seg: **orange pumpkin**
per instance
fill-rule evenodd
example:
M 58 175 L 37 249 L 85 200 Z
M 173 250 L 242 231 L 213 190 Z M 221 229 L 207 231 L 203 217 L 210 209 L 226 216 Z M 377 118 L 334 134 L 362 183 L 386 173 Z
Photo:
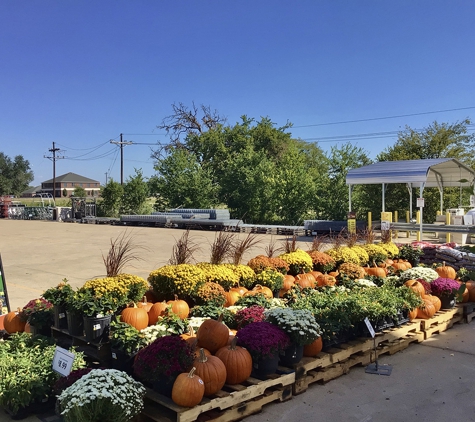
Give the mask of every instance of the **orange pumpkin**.
M 368 266 L 363 268 L 368 275 L 370 275 L 383 278 L 386 277 L 387 273 L 387 270 L 384 268 L 382 268 L 375 266 L 372 267 Z
M 205 387 L 204 392 L 204 396 L 209 396 L 218 392 L 224 385 L 226 381 L 226 368 L 223 362 L 217 356 L 206 356 L 202 348 L 198 357 L 194 360 L 194 365 L 196 368 L 196 373 L 203 381 Z
M 231 290 L 227 292 L 225 292 L 226 301 L 224 307 L 233 306 L 236 302 L 242 296 L 236 291 Z
M 224 364 L 226 368 L 226 383 L 232 385 L 242 383 L 250 377 L 252 370 L 252 358 L 250 354 L 246 349 L 236 345 L 237 341 L 237 337 L 233 337 L 231 344 L 220 349 L 216 352 L 215 356 L 219 358 Z
M 418 310 L 418 308 L 413 308 L 415 309 L 410 310 L 408 314 L 408 317 L 410 321 L 415 320 L 413 319 L 417 318 Z
M 309 273 L 313 275 L 315 278 L 316 280 L 318 276 L 323 274 L 322 272 L 314 270 L 315 271 L 310 271 Z
M 322 337 L 321 336 L 309 344 L 304 346 L 303 356 L 307 357 L 315 357 L 321 352 L 323 345 L 322 341 Z
M 218 320 L 208 319 L 203 322 L 199 328 L 197 332 L 196 336 L 198 340 L 198 347 L 207 349 L 213 354 L 218 350 L 226 345 L 229 339 L 229 330 L 227 326 L 222 323 L 222 316 L 221 314 Z
M 337 281 L 335 277 L 330 275 L 331 274 L 323 274 L 317 277 L 317 283 L 319 287 L 326 286 L 333 286 L 335 285 Z
M 147 311 L 143 308 L 137 307 L 134 303 L 134 306 L 125 308 L 121 313 L 121 321 L 130 325 L 140 331 L 148 326 L 149 320 Z
M 258 294 L 262 294 L 268 299 L 272 299 L 273 297 L 273 293 L 271 289 L 266 286 L 258 285 L 256 285 L 252 290 L 248 291 L 243 295 L 246 296 L 254 295 Z
M 291 275 L 285 275 L 284 278 L 283 283 L 282 290 L 287 291 L 291 289 L 295 284 L 295 277 L 294 277 Z
M 424 302 L 423 306 L 418 307 L 417 318 L 423 319 L 427 319 L 432 318 L 435 314 L 435 307 L 432 301 L 424 296 L 422 299 Z
M 193 407 L 199 404 L 204 396 L 205 388 L 204 383 L 200 377 L 195 374 L 196 369 L 194 366 L 189 373 L 183 373 L 178 375 L 173 385 L 172 392 L 172 399 L 177 405 L 185 407 Z
M 148 313 L 149 325 L 155 325 L 158 321 L 159 317 L 163 316 L 166 314 L 168 306 L 166 302 L 164 301 L 162 302 L 157 302 L 153 304 Z
M 317 282 L 314 276 L 310 273 L 306 273 L 302 274 L 297 274 L 295 277 L 295 284 L 299 285 L 302 289 L 305 288 L 313 288 L 316 286 Z
M 442 305 L 441 302 L 440 298 L 436 296 L 428 294 L 428 295 L 423 296 L 433 302 L 433 304 L 435 308 L 435 312 L 438 312 L 441 308 Z
M 469 293 L 469 301 L 471 302 L 475 302 L 475 281 L 471 280 L 470 280 L 466 282 L 466 287 Z
M 18 332 L 23 332 L 25 329 L 26 322 L 20 318 L 20 307 L 18 310 L 7 313 L 4 318 L 3 321 L 4 328 L 7 333 L 10 334 Z
M 456 277 L 456 273 L 455 269 L 449 266 L 448 267 L 444 261 L 442 265 L 443 266 L 436 267 L 435 270 L 438 273 L 439 277 L 453 279 L 457 278 Z
M 153 305 L 153 303 L 147 301 L 147 297 L 145 295 L 142 302 L 137 303 L 137 307 L 142 308 L 146 310 L 147 313 Z
M 241 296 L 243 296 L 248 290 L 248 289 L 242 286 L 238 285 L 237 287 L 234 287 L 230 289 L 230 291 L 236 292 Z
M 168 301 L 167 304 L 172 306 L 171 307 L 171 311 L 175 314 L 181 319 L 185 319 L 188 317 L 190 310 L 188 305 L 186 301 L 180 299 L 179 300 L 177 295 L 175 295 L 175 300 Z
M 412 290 L 416 293 L 421 297 L 424 297 L 425 295 L 425 287 L 417 280 L 412 279 L 405 282 L 404 285 Z

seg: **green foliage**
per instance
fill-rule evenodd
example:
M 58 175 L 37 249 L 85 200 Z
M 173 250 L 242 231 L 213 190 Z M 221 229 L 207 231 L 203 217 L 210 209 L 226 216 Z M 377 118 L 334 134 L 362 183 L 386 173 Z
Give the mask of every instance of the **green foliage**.
M 5 153 L 0 152 L 0 195 L 15 195 L 17 196 L 28 188 L 30 182 L 32 182 L 34 178 L 33 172 L 31 170 L 29 161 L 24 159 L 22 155 L 15 156 L 14 160 L 4 154 Z
M 121 204 L 122 198 L 124 192 L 123 187 L 119 182 L 115 182 L 111 177 L 108 182 L 105 186 L 101 187 L 101 193 L 102 201 L 100 204 L 101 213 L 105 216 L 112 217 L 118 217 Z
M 77 186 L 74 188 L 73 195 L 75 197 L 85 197 L 87 196 L 87 192 L 86 191 L 83 187 L 79 186 Z
M 39 402 L 44 399 L 53 396 L 52 387 L 60 376 L 52 370 L 52 362 L 56 347 L 53 341 L 44 337 L 34 337 L 26 333 L 18 333 L 12 335 L 9 340 L 0 342 L 0 406 L 15 414 L 22 408 L 34 402 Z M 72 369 L 78 369 L 85 366 L 83 353 L 70 350 L 76 354 Z
M 131 356 L 138 352 L 139 350 L 147 345 L 145 335 L 130 325 L 126 323 L 115 320 L 112 320 L 110 328 L 110 339 L 111 347 L 121 351 L 130 356 Z
M 149 186 L 147 182 L 144 178 L 141 170 L 135 169 L 135 176 L 129 176 L 126 181 L 123 188 L 123 194 L 121 208 L 121 213 L 126 214 L 144 214 L 148 197 L 149 197 Z

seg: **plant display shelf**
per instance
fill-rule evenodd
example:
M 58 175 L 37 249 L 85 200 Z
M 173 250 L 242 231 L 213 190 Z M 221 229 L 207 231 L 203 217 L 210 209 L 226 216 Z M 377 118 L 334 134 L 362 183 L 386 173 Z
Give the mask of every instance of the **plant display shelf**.
M 365 337 L 341 344 L 325 352 L 321 352 L 318 356 L 314 358 L 304 357 L 299 363 L 294 366 L 296 373 L 296 381 L 293 388 L 293 394 L 300 394 L 307 390 L 309 384 L 316 382 L 326 382 L 339 376 L 347 373 L 351 367 L 358 365 L 366 365 L 374 361 L 374 339 Z M 424 340 L 424 335 L 420 330 L 420 324 L 417 322 L 412 322 L 396 328 L 389 329 L 377 334 L 375 338 L 377 347 L 377 354 L 393 354 L 408 347 L 413 342 L 420 342 Z
M 473 318 L 475 318 L 475 302 L 465 302 L 467 303 L 462 303 L 457 305 L 457 307 L 462 309 L 463 318 L 466 323 L 470 323 Z
M 147 389 L 147 393 L 145 397 L 145 408 L 141 415 L 142 421 L 147 422 L 151 421 L 164 422 L 183 422 L 202 421 L 227 422 L 236 421 L 255 413 L 262 411 L 263 406 L 272 402 L 281 402 L 292 398 L 292 387 L 295 381 L 295 374 L 292 370 L 289 374 L 287 368 L 281 368 L 285 373 L 272 375 L 265 380 L 250 377 L 244 383 L 237 385 L 226 385 L 217 393 L 209 398 L 204 398 L 200 404 L 192 408 L 187 408 L 176 405 L 171 399 L 158 393 L 151 389 Z
M 421 330 L 424 334 L 424 339 L 427 339 L 434 335 L 445 331 L 451 328 L 455 323 L 459 323 L 464 321 L 463 312 L 462 308 L 456 307 L 452 309 L 441 310 L 435 314 L 432 318 L 428 319 L 414 320 L 420 322 L 421 326 Z
M 69 334 L 68 330 L 52 327 L 52 335 L 59 346 L 65 348 L 74 347 L 79 351 L 83 352 L 89 359 L 100 364 L 102 366 L 109 367 L 111 360 L 111 352 L 110 343 L 108 342 L 99 343 L 87 342 L 85 336 L 74 336 Z

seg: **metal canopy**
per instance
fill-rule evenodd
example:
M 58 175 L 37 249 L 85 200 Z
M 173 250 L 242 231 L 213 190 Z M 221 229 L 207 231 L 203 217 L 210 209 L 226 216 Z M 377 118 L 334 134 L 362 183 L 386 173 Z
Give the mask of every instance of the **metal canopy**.
M 474 183 L 475 175 L 475 171 L 456 159 L 452 158 L 441 158 L 437 159 L 427 159 L 411 160 L 389 161 L 378 162 L 370 165 L 350 170 L 347 175 L 346 180 L 346 185 L 401 183 L 419 187 L 422 183 L 426 187 L 459 187 L 462 185 L 470 185 Z

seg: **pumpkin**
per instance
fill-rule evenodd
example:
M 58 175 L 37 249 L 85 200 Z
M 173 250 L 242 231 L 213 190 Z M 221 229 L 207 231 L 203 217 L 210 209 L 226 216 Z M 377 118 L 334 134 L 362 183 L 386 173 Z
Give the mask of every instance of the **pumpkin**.
M 412 290 L 416 293 L 421 297 L 424 297 L 425 295 L 425 287 L 417 280 L 412 279 L 405 282 L 404 285 Z
M 273 297 L 273 293 L 271 289 L 269 287 L 260 285 L 258 284 L 253 288 L 251 292 L 254 292 L 254 294 L 260 293 L 264 294 L 265 297 L 269 299 L 272 299 Z M 248 291 L 246 294 L 249 293 Z
M 252 358 L 249 352 L 244 348 L 236 345 L 237 341 L 237 337 L 233 337 L 231 344 L 220 349 L 216 352 L 215 356 L 219 358 L 223 363 L 226 369 L 226 383 L 232 385 L 242 383 L 250 377 L 252 370 Z
M 331 271 L 333 272 L 330 272 L 327 274 L 335 278 L 339 275 L 339 271 Z
M 229 339 L 229 330 L 227 326 L 222 323 L 222 315 L 217 319 L 219 320 L 208 319 L 203 322 L 200 326 L 196 334 L 198 342 L 198 346 L 209 350 L 213 354 L 221 348 L 225 346 Z
M 449 266 L 448 267 L 444 261 L 443 265 L 435 268 L 435 271 L 438 273 L 439 277 L 444 278 L 455 279 L 456 277 L 456 273 L 455 269 Z
M 121 313 L 121 321 L 130 325 L 140 331 L 141 330 L 147 327 L 149 323 L 149 319 L 147 311 L 143 308 L 137 307 L 134 303 L 133 307 L 128 307 L 124 309 Z
M 412 268 L 412 266 L 409 262 L 409 261 L 401 259 L 396 259 L 398 260 L 394 260 L 392 265 L 391 265 L 395 271 L 399 271 L 397 270 L 403 271 L 407 269 Z
M 184 340 L 190 343 L 197 339 L 196 338 L 195 332 L 192 326 L 190 324 L 188 327 L 188 332 L 186 332 L 180 335 Z
M 317 277 L 317 283 L 319 287 L 326 286 L 333 286 L 335 285 L 337 281 L 335 277 L 330 275 L 331 274 L 323 274 Z
M 226 368 L 223 362 L 217 356 L 206 356 L 203 349 L 200 349 L 199 357 L 195 358 L 194 365 L 196 368 L 196 374 L 204 381 L 204 396 L 209 396 L 218 392 L 224 385 L 226 381 Z
M 238 293 L 240 292 L 229 290 L 231 291 L 225 292 L 226 301 L 224 305 L 225 307 L 232 306 L 236 303 L 236 301 L 242 296 Z
M 411 310 L 408 313 L 408 317 L 410 321 L 415 320 L 413 319 L 417 318 L 418 310 L 418 308 L 415 308 Z
M 304 346 L 303 356 L 308 357 L 315 357 L 321 352 L 323 345 L 322 341 L 322 337 L 320 336 L 315 340 L 311 343 Z
M 306 273 L 302 274 L 297 274 L 295 277 L 295 284 L 299 285 L 302 289 L 305 288 L 313 288 L 315 287 L 317 283 L 315 277 L 310 273 Z
M 383 278 L 386 277 L 387 273 L 387 271 L 385 268 L 381 268 L 377 266 L 373 266 L 373 267 L 368 266 L 363 268 L 368 275 L 370 275 Z
M 164 301 L 162 302 L 157 302 L 153 304 L 148 313 L 149 325 L 155 325 L 158 321 L 159 317 L 163 316 L 166 314 L 168 306 L 166 302 Z
M 147 313 L 148 313 L 150 309 L 153 305 L 153 303 L 147 301 L 147 297 L 145 295 L 142 302 L 137 303 L 137 307 L 145 309 Z
M 284 277 L 282 289 L 281 290 L 287 291 L 291 289 L 295 284 L 295 277 L 294 277 L 291 275 L 285 275 Z
M 238 285 L 237 287 L 234 287 L 229 290 L 235 292 L 239 293 L 240 296 L 243 296 L 248 290 L 248 289 L 242 286 Z
M 172 392 L 172 399 L 177 405 L 185 407 L 194 407 L 200 403 L 204 395 L 205 388 L 203 380 L 199 376 L 195 375 L 196 368 L 194 366 L 189 373 L 183 373 L 178 375 L 173 385 Z
M 469 301 L 471 302 L 475 302 L 475 281 L 471 280 L 470 280 L 466 282 L 466 288 L 468 289 L 469 293 Z
M 425 302 L 424 303 L 423 305 L 417 308 L 418 309 L 417 314 L 417 318 L 424 319 L 428 319 L 433 317 L 435 313 L 435 307 L 431 300 L 425 297 L 425 296 L 421 299 Z
M 20 318 L 20 307 L 18 310 L 7 313 L 4 318 L 3 323 L 5 331 L 9 334 L 19 332 L 23 332 L 25 329 L 26 322 Z
M 428 294 L 429 295 L 425 295 L 424 297 L 432 301 L 433 304 L 435 308 L 435 312 L 438 312 L 441 308 L 442 305 L 441 302 L 440 298 L 436 296 Z
M 185 319 L 188 317 L 190 310 L 188 305 L 186 301 L 180 299 L 179 300 L 177 295 L 175 295 L 175 300 L 171 300 L 166 303 L 171 306 L 171 311 L 175 314 L 181 319 Z
M 318 276 L 322 274 L 322 272 L 314 270 L 315 271 L 310 271 L 309 273 L 313 275 L 315 278 L 316 280 Z

